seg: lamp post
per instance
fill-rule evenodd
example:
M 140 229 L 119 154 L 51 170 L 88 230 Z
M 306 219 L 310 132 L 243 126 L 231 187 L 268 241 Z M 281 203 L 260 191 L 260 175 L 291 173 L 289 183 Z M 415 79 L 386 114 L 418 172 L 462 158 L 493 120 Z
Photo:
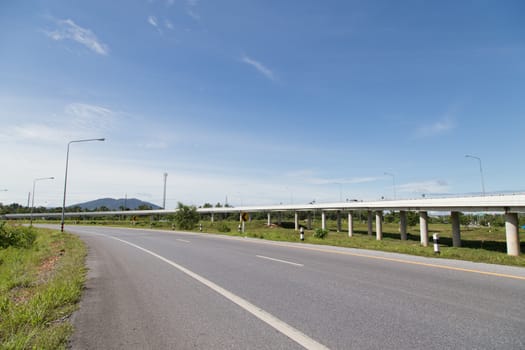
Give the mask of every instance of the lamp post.
M 30 214 L 30 226 L 32 226 L 33 216 L 34 204 L 36 181 L 47 180 L 51 180 L 55 178 L 53 177 L 44 177 L 42 178 L 37 178 L 33 180 L 32 196 L 31 194 L 32 200 Z
M 63 202 L 61 218 L 61 232 L 64 232 L 65 210 L 66 192 L 67 184 L 68 164 L 69 152 L 69 148 L 72 143 L 88 142 L 93 141 L 105 141 L 105 138 L 97 138 L 93 139 L 89 139 L 75 140 L 68 142 L 67 149 L 66 159 L 65 176 L 64 183 Z
M 387 175 L 392 177 L 393 185 L 393 197 L 395 201 L 396 199 L 396 190 L 395 175 L 393 173 L 385 172 L 384 171 L 384 175 Z
M 484 178 L 483 174 L 481 158 L 478 157 L 473 155 L 468 155 L 468 154 L 464 156 L 468 158 L 470 158 L 477 159 L 479 163 L 480 174 L 481 178 L 482 194 L 484 197 L 485 195 L 485 189 Z

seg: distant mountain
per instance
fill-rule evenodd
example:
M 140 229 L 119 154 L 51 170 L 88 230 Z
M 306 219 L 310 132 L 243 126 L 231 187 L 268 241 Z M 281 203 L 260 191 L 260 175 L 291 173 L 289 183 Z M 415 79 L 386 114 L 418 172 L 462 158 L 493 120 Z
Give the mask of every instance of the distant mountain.
M 130 198 L 126 199 L 122 198 L 120 199 L 106 198 L 102 198 L 91 201 L 76 204 L 71 206 L 77 206 L 87 210 L 93 210 L 98 208 L 105 207 L 111 210 L 122 210 L 123 207 L 130 210 L 134 210 L 143 205 L 151 207 L 153 209 L 161 209 L 161 207 L 151 203 L 134 198 Z

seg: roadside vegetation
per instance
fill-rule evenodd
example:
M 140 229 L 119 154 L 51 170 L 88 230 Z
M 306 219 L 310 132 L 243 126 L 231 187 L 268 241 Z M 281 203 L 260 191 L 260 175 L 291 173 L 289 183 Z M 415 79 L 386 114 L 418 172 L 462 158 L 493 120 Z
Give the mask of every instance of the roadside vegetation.
M 83 243 L 75 236 L 57 231 L 10 225 L 5 223 L 0 223 L 0 349 L 65 349 L 67 340 L 72 331 L 72 327 L 68 320 L 80 298 L 85 275 L 84 265 L 86 249 Z
M 432 244 L 432 234 L 439 233 L 441 254 L 436 257 L 506 265 L 525 266 L 525 256 L 514 257 L 506 255 L 505 220 L 503 215 L 491 214 L 460 214 L 462 248 L 452 247 L 452 231 L 449 215 L 429 217 L 429 247 L 420 246 L 419 215 L 415 212 L 407 212 L 408 238 L 405 242 L 400 240 L 399 225 L 399 212 L 385 212 L 383 218 L 383 240 L 377 241 L 374 233 L 370 236 L 367 231 L 367 211 L 354 212 L 354 237 L 348 237 L 348 229 L 346 215 L 342 215 L 341 232 L 337 232 L 336 217 L 335 212 L 327 212 L 327 230 L 320 230 L 320 212 L 315 212 L 312 216 L 312 230 L 306 230 L 306 213 L 299 212 L 300 223 L 305 228 L 305 243 L 369 249 L 423 256 L 434 256 Z M 267 226 L 267 213 L 252 213 L 250 221 L 245 223 L 245 233 L 239 232 L 239 213 L 215 214 L 213 224 L 209 214 L 198 214 L 195 207 L 179 204 L 179 212 L 173 215 L 155 216 L 121 216 L 111 215 L 91 218 L 83 216 L 68 219 L 68 224 L 87 224 L 153 228 L 173 230 L 198 231 L 215 234 L 235 235 L 281 241 L 300 242 L 299 235 L 294 228 L 294 214 L 290 212 L 272 213 L 272 226 Z M 202 208 L 223 207 L 220 203 L 213 205 L 206 203 Z M 525 216 L 519 215 L 520 226 L 525 225 Z M 522 237 L 521 251 L 525 253 L 525 241 Z M 57 221 L 47 220 L 42 222 L 52 223 Z

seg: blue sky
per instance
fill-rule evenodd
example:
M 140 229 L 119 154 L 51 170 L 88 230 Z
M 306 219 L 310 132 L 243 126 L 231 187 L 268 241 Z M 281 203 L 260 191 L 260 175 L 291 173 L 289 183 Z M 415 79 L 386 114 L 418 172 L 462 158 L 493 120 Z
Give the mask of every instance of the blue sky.
M 355 199 L 393 198 L 392 178 L 385 171 L 395 176 L 397 198 L 469 194 L 482 191 L 477 160 L 464 157 L 467 153 L 481 157 L 487 192 L 524 192 L 525 100 L 525 3 L 521 1 L 220 1 L 196 0 L 91 1 L 1 1 L 0 5 L 0 156 L 3 163 L 0 181 L 0 202 L 25 204 L 35 178 L 52 176 L 56 179 L 37 182 L 35 205 L 61 206 L 67 141 L 105 136 L 106 141 L 71 145 L 67 204 L 104 197 L 134 197 L 161 204 L 164 171 L 168 173 L 167 208 L 175 207 L 178 201 L 197 205 L 227 201 L 234 205 L 323 202 Z

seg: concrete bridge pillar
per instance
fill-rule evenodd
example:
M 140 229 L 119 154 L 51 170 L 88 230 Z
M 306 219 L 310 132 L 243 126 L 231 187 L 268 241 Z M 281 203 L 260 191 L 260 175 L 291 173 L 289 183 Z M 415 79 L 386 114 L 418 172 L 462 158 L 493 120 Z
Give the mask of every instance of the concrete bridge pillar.
M 401 240 L 407 240 L 407 222 L 406 211 L 403 210 L 399 212 L 400 216 L 400 224 L 399 222 L 400 228 L 400 232 Z
M 371 210 L 368 210 L 368 222 L 367 220 L 368 228 L 368 235 L 371 236 L 372 236 L 373 232 L 373 228 L 372 224 L 373 218 L 373 214 Z
M 322 211 L 321 214 L 321 228 L 324 230 L 326 230 L 326 215 L 325 211 Z
M 453 247 L 461 247 L 461 243 L 460 224 L 460 219 L 459 212 L 453 211 L 451 213 L 452 234 Z
M 420 218 L 420 233 L 421 245 L 425 247 L 429 246 L 428 245 L 428 213 L 425 211 L 421 211 L 419 212 Z
M 382 215 L 383 215 L 382 211 L 376 211 L 376 240 L 382 240 L 383 236 L 382 227 Z
M 307 229 L 310 230 L 312 229 L 312 214 L 313 213 L 309 212 L 307 214 Z
M 271 225 L 271 214 L 269 211 L 267 214 L 267 226 L 270 227 Z
M 337 232 L 341 232 L 342 229 L 341 224 L 341 212 L 339 211 L 337 211 Z
M 353 236 L 353 219 L 352 212 L 348 212 L 348 236 L 351 237 Z
M 211 213 L 211 223 L 214 223 L 214 213 Z
M 518 228 L 518 213 L 506 213 L 505 216 L 506 239 L 507 247 L 507 254 L 513 256 L 520 256 L 519 226 Z
M 299 216 L 297 210 L 294 214 L 295 230 L 296 231 L 300 230 L 299 229 Z

